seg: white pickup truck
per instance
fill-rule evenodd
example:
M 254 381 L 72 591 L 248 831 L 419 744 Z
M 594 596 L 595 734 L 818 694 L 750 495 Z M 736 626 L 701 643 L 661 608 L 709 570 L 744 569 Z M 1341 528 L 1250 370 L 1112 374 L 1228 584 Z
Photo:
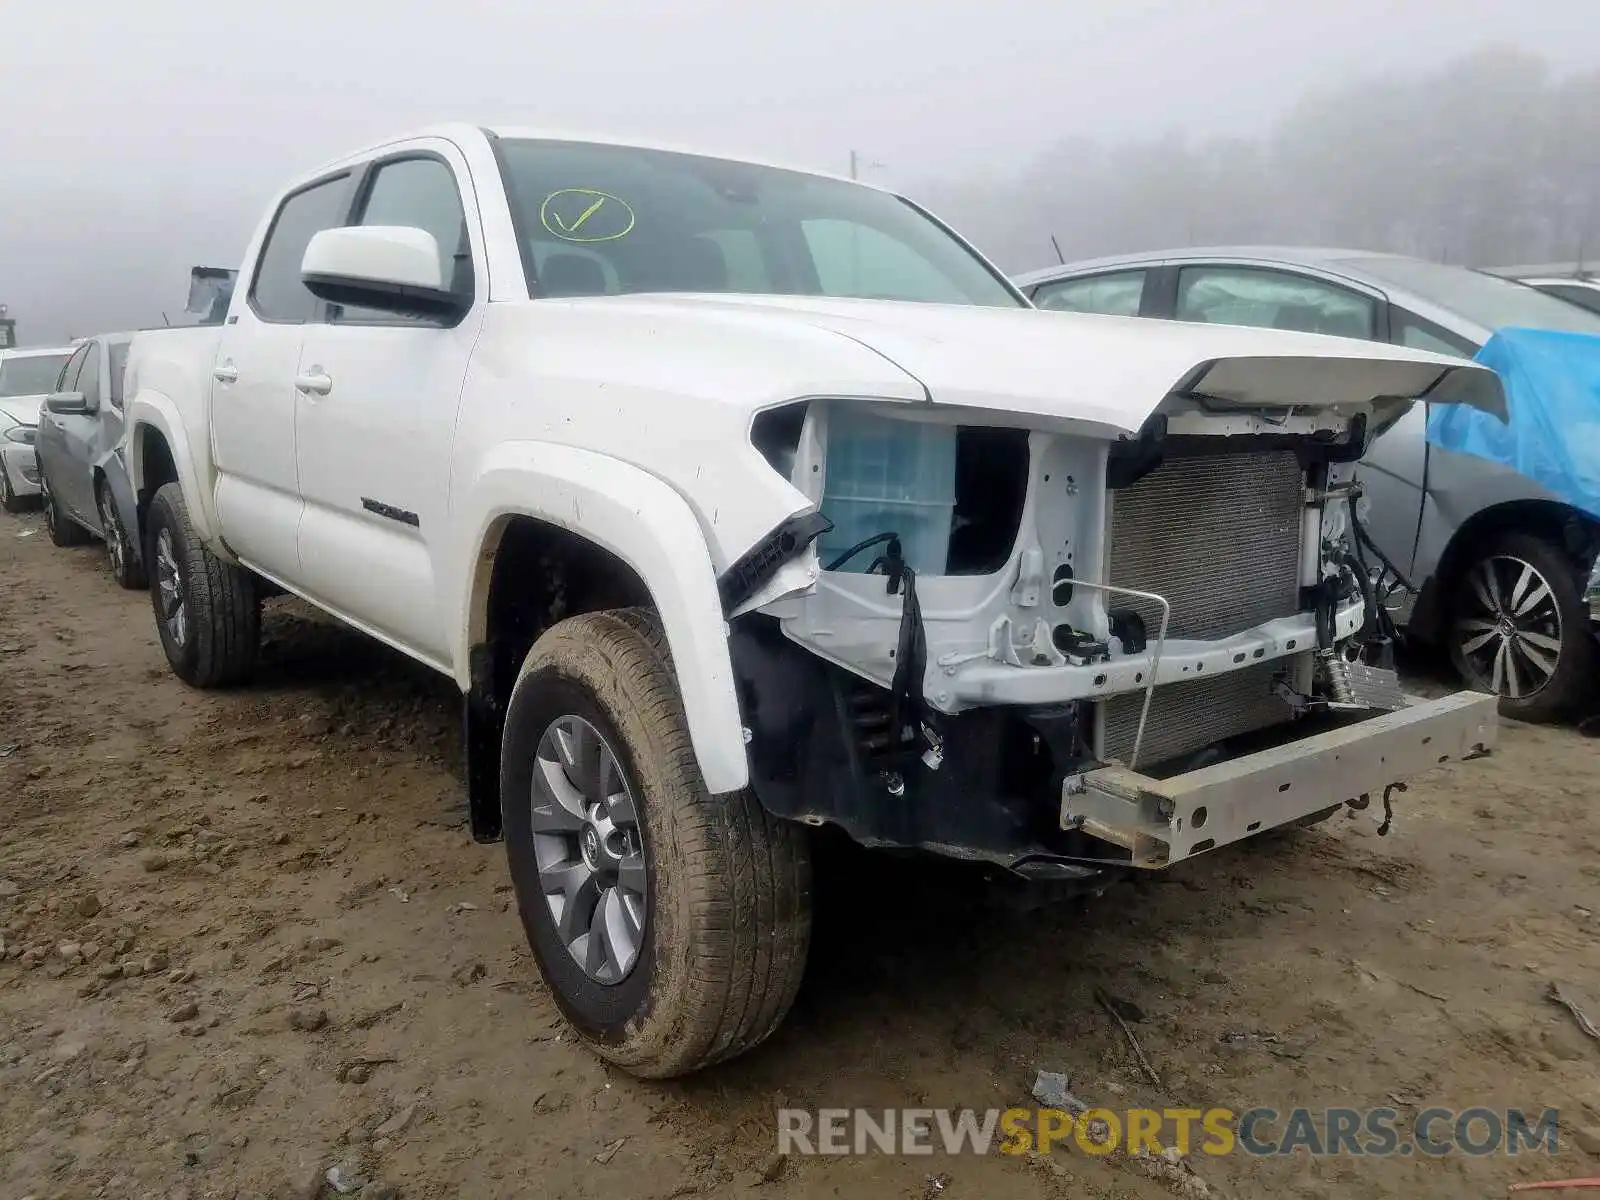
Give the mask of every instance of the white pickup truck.
M 1467 693 L 1410 704 L 1363 631 L 1375 608 L 1348 521 L 1354 460 L 1418 396 L 1500 408 L 1497 377 L 1459 359 L 1317 336 L 1037 312 L 969 245 L 908 200 L 839 178 L 656 148 L 450 126 L 376 146 L 300 178 L 274 202 L 250 245 L 223 325 L 139 335 L 129 355 L 126 444 L 160 636 L 175 673 L 198 687 L 243 681 L 256 659 L 262 596 L 287 591 L 453 678 L 463 692 L 472 831 L 482 841 L 504 837 L 521 916 L 544 976 L 574 1026 L 607 1058 L 643 1076 L 678 1075 L 749 1049 L 779 1024 L 800 982 L 810 935 L 809 825 L 833 824 L 868 845 L 930 851 L 1097 887 L 1113 872 L 1161 867 L 1266 830 L 1315 820 L 1495 741 L 1494 698 Z

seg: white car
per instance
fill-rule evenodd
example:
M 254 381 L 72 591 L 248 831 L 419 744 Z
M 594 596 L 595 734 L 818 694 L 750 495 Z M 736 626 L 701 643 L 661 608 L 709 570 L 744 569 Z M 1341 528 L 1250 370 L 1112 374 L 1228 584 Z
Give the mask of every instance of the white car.
M 1490 273 L 1512 279 L 1596 314 L 1600 314 L 1600 281 L 1591 265 L 1578 262 L 1490 268 Z
M 60 348 L 35 348 L 0 351 L 0 506 L 7 512 L 18 512 L 40 494 L 40 482 L 34 444 L 41 408 L 46 395 L 53 391 L 61 371 L 73 351 L 73 347 Z
M 1268 331 L 1178 326 L 1038 312 L 972 248 L 906 199 L 843 179 L 664 149 L 453 126 L 378 145 L 296 180 L 272 203 L 247 251 L 225 325 L 138 334 L 126 368 L 126 437 L 160 638 L 174 672 L 197 687 L 244 680 L 258 655 L 260 597 L 287 590 L 456 680 L 463 697 L 470 822 L 480 840 L 504 838 L 521 917 L 546 982 L 574 1026 L 604 1057 L 641 1076 L 672 1076 L 742 1053 L 777 1027 L 799 986 L 810 935 L 809 826 L 832 824 L 870 846 L 919 849 L 1099 888 L 1110 872 L 1161 867 L 1272 828 L 1316 820 L 1496 740 L 1494 698 L 1469 692 L 1408 705 L 1392 672 L 1361 662 L 1360 627 L 1374 616 L 1345 533 L 1350 479 L 1368 436 L 1430 390 L 1501 412 L 1499 379 L 1475 364 L 1414 350 Z

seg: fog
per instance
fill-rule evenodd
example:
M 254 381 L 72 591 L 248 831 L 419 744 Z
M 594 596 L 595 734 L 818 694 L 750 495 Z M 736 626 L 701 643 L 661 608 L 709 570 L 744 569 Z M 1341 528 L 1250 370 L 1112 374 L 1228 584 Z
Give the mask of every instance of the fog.
M 0 124 L 0 296 L 29 344 L 178 318 L 191 264 L 234 266 L 269 197 L 289 175 L 382 137 L 446 119 L 628 134 L 844 172 L 857 149 L 865 177 L 928 201 L 1010 270 L 1051 262 L 1053 233 L 1069 257 L 1218 239 L 1335 241 L 1467 261 L 1573 257 L 1592 233 L 1600 181 L 1600 40 L 1594 36 L 1594 0 L 1404 0 L 1145 2 L 1130 0 L 751 3 L 698 0 L 648 7 L 635 0 L 536 5 L 288 0 L 249 6 L 174 0 L 46 6 L 41 0 L 9 0 L 0 10 L 0 70 L 7 110 Z

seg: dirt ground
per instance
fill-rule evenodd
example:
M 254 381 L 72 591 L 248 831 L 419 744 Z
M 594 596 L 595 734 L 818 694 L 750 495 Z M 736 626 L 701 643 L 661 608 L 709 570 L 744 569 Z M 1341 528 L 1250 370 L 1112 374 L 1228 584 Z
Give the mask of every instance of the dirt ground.
M 1568 731 L 1510 727 L 1495 758 L 1438 770 L 1400 798 L 1395 832 L 1380 840 L 1373 814 L 1344 814 L 1319 829 L 1220 852 L 1085 901 L 1061 902 L 951 867 L 825 847 L 818 862 L 820 915 L 806 985 L 788 1023 L 756 1054 L 685 1083 L 646 1085 L 610 1070 L 570 1041 L 537 977 L 515 918 L 499 847 L 473 845 L 464 828 L 457 701 L 448 682 L 283 600 L 269 605 L 263 678 L 233 693 L 194 693 L 167 673 L 146 596 L 116 590 L 95 547 L 53 550 L 36 515 L 0 521 L 0 1197 L 312 1197 L 330 1166 L 369 1179 L 363 1197 L 870 1196 L 991 1200 L 1044 1196 L 1500 1197 L 1509 1181 L 1596 1174 L 1600 1144 L 1600 1046 L 1543 993 L 1551 980 L 1600 1018 L 1600 807 L 1595 801 L 1596 744 Z M 1122 1156 L 776 1158 L 776 1107 L 1002 1107 L 1026 1102 L 1036 1067 L 1068 1072 L 1077 1096 L 1114 1107 L 1397 1106 L 1560 1108 L 1560 1153 L 1432 1158 L 1203 1157 L 1162 1179 Z M 1138 1007 L 1131 1028 L 1162 1082 L 1149 1084 L 1095 988 Z

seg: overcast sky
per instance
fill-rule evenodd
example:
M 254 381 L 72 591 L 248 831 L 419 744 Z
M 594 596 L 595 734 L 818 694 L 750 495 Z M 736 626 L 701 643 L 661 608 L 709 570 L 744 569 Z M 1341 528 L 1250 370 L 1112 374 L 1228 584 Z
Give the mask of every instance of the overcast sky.
M 908 188 L 932 177 L 1009 172 L 1031 152 L 1067 135 L 1122 137 L 1171 130 L 1200 134 L 1259 131 L 1308 88 L 1365 74 L 1420 70 L 1483 45 L 1510 45 L 1545 56 L 1559 71 L 1600 67 L 1595 0 L 921 0 L 677 0 L 667 5 L 638 0 L 265 0 L 81 0 L 74 4 L 0 0 L 0 73 L 7 110 L 0 122 L 0 295 L 30 343 L 159 320 L 183 308 L 189 264 L 234 265 L 272 190 L 290 174 L 385 135 L 441 120 L 499 121 L 645 135 L 843 171 L 856 147 L 881 181 Z

